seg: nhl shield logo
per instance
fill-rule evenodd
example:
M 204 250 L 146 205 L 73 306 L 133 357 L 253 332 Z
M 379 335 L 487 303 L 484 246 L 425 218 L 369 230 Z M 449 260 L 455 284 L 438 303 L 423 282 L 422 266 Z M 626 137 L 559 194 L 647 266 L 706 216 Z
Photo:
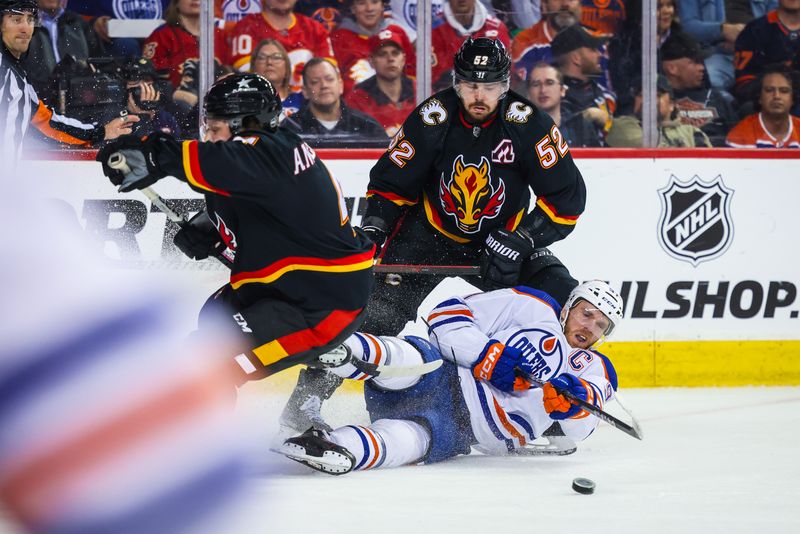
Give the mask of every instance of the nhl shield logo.
M 719 175 L 710 182 L 702 182 L 698 176 L 694 176 L 689 182 L 679 182 L 675 176 L 671 176 L 669 184 L 659 191 L 662 208 L 658 233 L 660 244 L 668 254 L 679 260 L 690 262 L 694 266 L 722 255 L 732 243 L 733 229 L 730 213 L 730 202 L 734 190 L 726 188 Z

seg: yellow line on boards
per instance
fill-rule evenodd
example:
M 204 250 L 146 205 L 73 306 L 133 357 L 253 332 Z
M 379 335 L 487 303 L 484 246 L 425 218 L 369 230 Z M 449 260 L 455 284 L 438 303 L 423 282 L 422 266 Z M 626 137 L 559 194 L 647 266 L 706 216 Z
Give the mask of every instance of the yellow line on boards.
M 768 341 L 666 341 L 644 342 L 608 342 L 599 349 L 610 358 L 617 371 L 621 387 L 701 386 L 788 385 L 800 385 L 800 340 L 772 340 Z
M 770 386 L 791 386 L 800 385 L 800 340 L 775 340 L 771 341 L 707 341 L 607 342 L 599 348 L 614 364 L 622 388 L 661 387 L 691 387 L 759 385 Z M 273 393 L 288 396 L 296 383 L 299 367 L 295 367 L 260 381 L 247 384 L 245 390 L 261 393 Z M 346 379 L 337 393 L 363 393 L 363 382 Z

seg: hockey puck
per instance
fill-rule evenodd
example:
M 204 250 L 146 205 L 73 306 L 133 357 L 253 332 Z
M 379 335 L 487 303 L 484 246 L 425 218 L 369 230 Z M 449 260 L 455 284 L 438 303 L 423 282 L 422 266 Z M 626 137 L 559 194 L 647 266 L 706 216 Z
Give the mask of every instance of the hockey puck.
M 592 480 L 585 478 L 575 478 L 572 483 L 572 489 L 576 492 L 582 494 L 593 494 L 595 490 L 595 484 Z

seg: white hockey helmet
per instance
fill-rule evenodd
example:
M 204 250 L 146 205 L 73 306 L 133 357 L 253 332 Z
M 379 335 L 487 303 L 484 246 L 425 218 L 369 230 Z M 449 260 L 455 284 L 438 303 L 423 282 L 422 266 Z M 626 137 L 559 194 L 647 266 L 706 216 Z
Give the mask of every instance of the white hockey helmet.
M 580 284 L 573 289 L 566 302 L 560 318 L 561 325 L 564 327 L 570 310 L 574 307 L 578 300 L 583 299 L 603 313 L 609 319 L 609 326 L 595 345 L 599 345 L 606 338 L 610 336 L 623 317 L 624 304 L 621 296 L 608 284 L 601 280 L 589 280 Z

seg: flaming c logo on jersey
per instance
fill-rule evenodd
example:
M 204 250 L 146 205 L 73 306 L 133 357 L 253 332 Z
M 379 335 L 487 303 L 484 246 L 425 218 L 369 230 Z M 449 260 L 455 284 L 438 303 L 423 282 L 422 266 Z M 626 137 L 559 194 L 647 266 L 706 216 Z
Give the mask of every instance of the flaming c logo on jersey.
M 443 172 L 440 183 L 440 199 L 444 212 L 454 217 L 456 224 L 463 233 L 472 234 L 479 232 L 483 221 L 497 216 L 501 209 L 505 200 L 505 188 L 502 179 L 496 188 L 492 187 L 490 171 L 490 163 L 486 157 L 482 157 L 479 165 L 464 163 L 463 155 L 459 155 L 454 162 L 451 177 L 447 181 Z
M 223 240 L 226 246 L 232 250 L 236 251 L 237 247 L 237 240 L 235 235 L 228 227 L 222 218 L 216 213 L 214 213 L 215 217 L 214 223 L 216 228 Z

